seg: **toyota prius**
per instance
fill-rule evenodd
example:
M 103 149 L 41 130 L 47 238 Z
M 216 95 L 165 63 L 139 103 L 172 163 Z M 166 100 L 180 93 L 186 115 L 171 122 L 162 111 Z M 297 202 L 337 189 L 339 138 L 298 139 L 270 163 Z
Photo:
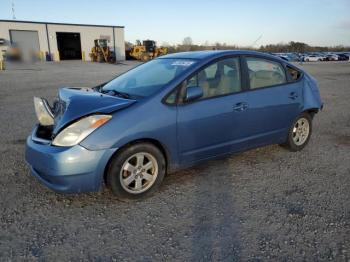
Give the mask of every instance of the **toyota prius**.
M 50 104 L 45 98 L 34 97 L 34 104 L 38 122 L 26 142 L 26 158 L 32 174 L 48 187 L 57 192 L 72 193 L 98 191 L 104 183 L 120 198 L 142 198 L 153 193 L 160 185 L 166 173 L 192 166 L 201 162 L 250 149 L 272 144 L 282 145 L 292 151 L 299 151 L 307 145 L 312 132 L 312 119 L 323 106 L 316 80 L 303 70 L 277 57 L 253 51 L 201 51 L 170 54 L 140 65 L 109 81 L 93 88 L 67 87 L 59 89 L 57 99 Z

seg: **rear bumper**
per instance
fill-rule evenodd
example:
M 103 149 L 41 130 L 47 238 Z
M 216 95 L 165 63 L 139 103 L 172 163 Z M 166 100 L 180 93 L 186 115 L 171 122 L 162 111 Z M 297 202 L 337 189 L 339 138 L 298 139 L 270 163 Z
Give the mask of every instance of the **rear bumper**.
M 43 144 L 33 141 L 31 135 L 27 139 L 25 157 L 27 163 L 29 164 L 32 175 L 36 177 L 47 187 L 57 192 L 64 193 L 74 193 L 98 191 L 102 185 L 104 171 L 109 159 L 116 150 L 117 149 L 110 149 L 94 151 L 91 151 L 79 145 L 71 147 L 57 147 L 46 144 Z

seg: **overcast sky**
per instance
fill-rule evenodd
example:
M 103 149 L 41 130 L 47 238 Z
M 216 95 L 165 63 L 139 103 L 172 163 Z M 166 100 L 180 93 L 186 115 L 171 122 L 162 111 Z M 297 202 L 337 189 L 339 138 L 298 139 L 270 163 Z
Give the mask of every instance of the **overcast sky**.
M 154 39 L 160 43 L 167 42 L 171 44 L 181 43 L 184 37 L 190 36 L 195 44 L 222 42 L 244 46 L 250 46 L 261 36 L 254 46 L 265 44 L 295 41 L 300 41 L 308 44 L 325 46 L 332 45 L 350 45 L 350 0 L 211 0 L 174 0 L 170 1 L 162 0 L 113 0 L 90 1 L 76 0 L 14 0 L 16 20 L 24 20 L 71 23 L 119 25 L 125 26 L 125 40 L 133 42 L 137 39 Z M 0 19 L 12 19 L 11 0 L 0 0 Z

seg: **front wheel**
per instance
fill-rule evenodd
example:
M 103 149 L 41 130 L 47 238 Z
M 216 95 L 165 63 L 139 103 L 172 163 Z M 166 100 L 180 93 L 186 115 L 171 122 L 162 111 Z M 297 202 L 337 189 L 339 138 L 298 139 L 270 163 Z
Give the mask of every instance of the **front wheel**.
M 150 60 L 151 59 L 149 54 L 147 53 L 143 53 L 141 56 L 141 60 L 142 62 L 146 62 Z
M 138 143 L 125 148 L 118 154 L 111 159 L 110 165 L 107 171 L 106 179 L 107 185 L 117 197 L 125 199 L 125 198 L 134 199 L 143 198 L 155 192 L 160 185 L 164 177 L 166 168 L 165 159 L 161 151 L 153 145 L 149 143 Z
M 303 113 L 302 114 L 298 116 L 291 126 L 289 130 L 287 141 L 285 145 L 289 150 L 294 151 L 299 151 L 304 148 L 309 141 L 312 131 L 312 119 L 310 115 L 311 114 Z

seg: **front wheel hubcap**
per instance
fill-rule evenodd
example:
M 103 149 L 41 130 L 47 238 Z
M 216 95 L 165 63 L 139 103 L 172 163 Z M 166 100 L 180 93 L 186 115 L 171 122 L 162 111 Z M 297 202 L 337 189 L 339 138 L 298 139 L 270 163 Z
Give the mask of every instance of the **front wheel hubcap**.
M 294 143 L 298 146 L 302 145 L 307 141 L 310 131 L 310 126 L 309 121 L 305 118 L 300 118 L 295 124 L 293 128 L 292 138 Z
M 144 152 L 140 152 L 133 155 L 127 159 L 124 163 L 120 172 L 120 181 L 123 188 L 128 192 L 134 194 L 139 194 L 148 190 L 154 183 L 158 175 L 158 164 L 154 156 L 148 153 Z

